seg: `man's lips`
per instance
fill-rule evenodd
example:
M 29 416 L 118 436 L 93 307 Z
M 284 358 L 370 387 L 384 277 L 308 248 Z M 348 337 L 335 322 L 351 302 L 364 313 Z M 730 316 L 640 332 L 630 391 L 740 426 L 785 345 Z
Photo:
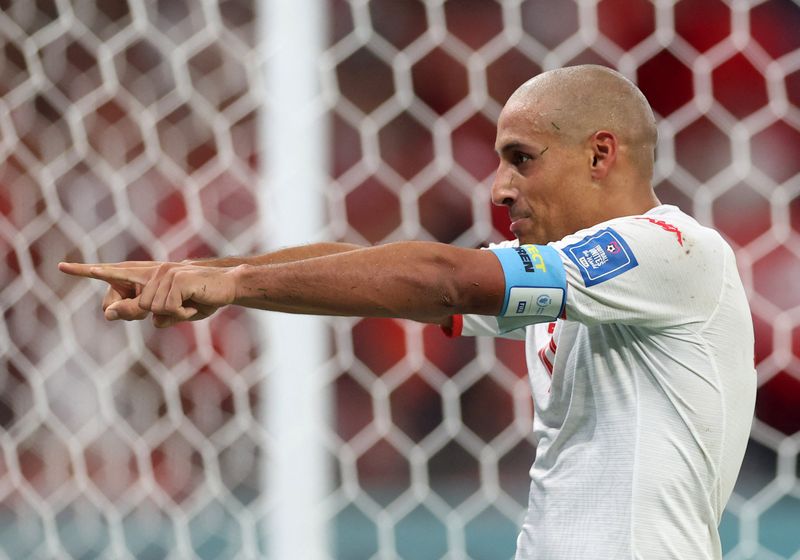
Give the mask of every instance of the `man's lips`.
M 522 226 L 524 221 L 528 219 L 528 216 L 515 216 L 511 218 L 511 223 L 509 228 L 512 233 L 516 233 Z

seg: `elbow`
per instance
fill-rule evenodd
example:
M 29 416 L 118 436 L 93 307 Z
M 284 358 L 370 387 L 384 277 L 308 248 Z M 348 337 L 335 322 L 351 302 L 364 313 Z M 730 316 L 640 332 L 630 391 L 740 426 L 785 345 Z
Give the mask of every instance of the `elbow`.
M 457 314 L 475 314 L 490 315 L 497 314 L 499 310 L 495 304 L 498 294 L 493 294 L 487 283 L 483 283 L 479 273 L 474 270 L 453 267 L 439 285 L 437 304 L 443 316 L 451 316 Z M 502 293 L 499 297 L 502 303 Z
M 460 270 L 459 263 L 443 255 L 438 255 L 431 264 L 431 278 L 437 278 L 433 285 L 433 308 L 437 310 L 437 314 L 444 317 L 460 313 L 469 298 L 468 294 L 461 282 L 463 274 Z
M 496 315 L 502 305 L 504 286 L 502 275 L 498 278 L 491 266 L 486 266 L 485 253 L 470 249 L 447 248 L 447 250 L 432 251 L 417 266 L 406 269 L 405 280 L 412 286 L 411 293 L 415 293 L 419 298 L 416 303 L 408 302 L 415 312 L 427 315 L 424 319 L 437 321 L 457 314 L 467 314 Z
M 443 317 L 449 316 L 460 313 L 463 301 L 463 294 L 459 291 L 454 283 L 450 282 L 444 282 L 440 287 L 438 291 L 438 299 L 436 303 Z
M 459 314 L 469 298 L 467 293 L 462 288 L 457 278 L 457 266 L 448 259 L 438 255 L 426 261 L 423 266 L 413 269 L 406 270 L 403 280 L 407 290 L 407 298 L 402 305 L 403 309 L 389 310 L 390 314 L 424 322 L 430 322 L 437 323 L 455 314 Z
M 451 279 L 443 284 L 440 289 L 439 306 L 444 316 L 451 316 L 457 314 L 485 314 L 486 310 L 480 304 L 480 299 L 478 296 L 480 285 L 476 282 L 460 282 L 456 279 Z

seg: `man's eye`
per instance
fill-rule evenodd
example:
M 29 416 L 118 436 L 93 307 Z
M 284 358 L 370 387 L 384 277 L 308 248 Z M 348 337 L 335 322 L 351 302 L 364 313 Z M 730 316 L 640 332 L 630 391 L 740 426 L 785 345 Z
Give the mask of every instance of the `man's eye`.
M 520 165 L 532 160 L 531 156 L 525 153 L 515 152 L 512 158 L 512 163 L 515 165 Z

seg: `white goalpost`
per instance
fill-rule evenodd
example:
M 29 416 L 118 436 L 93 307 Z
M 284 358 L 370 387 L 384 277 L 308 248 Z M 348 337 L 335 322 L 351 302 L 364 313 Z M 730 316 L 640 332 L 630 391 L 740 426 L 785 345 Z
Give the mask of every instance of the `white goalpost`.
M 329 162 L 327 113 L 322 110 L 321 87 L 317 64 L 326 46 L 327 4 L 321 0 L 302 0 L 290 2 L 261 0 L 258 20 L 266 71 L 265 108 L 262 114 L 261 141 L 263 146 L 264 175 L 259 197 L 264 235 L 268 248 L 276 249 L 320 240 L 325 227 L 325 192 Z M 271 558 L 298 558 L 321 560 L 328 557 L 327 520 L 323 505 L 330 488 L 330 468 L 322 437 L 331 420 L 330 386 L 321 381 L 328 343 L 326 327 L 319 317 L 272 313 L 260 317 L 268 367 L 267 398 L 263 400 L 262 416 L 265 420 L 270 444 L 270 460 L 264 463 L 269 509 L 267 539 Z

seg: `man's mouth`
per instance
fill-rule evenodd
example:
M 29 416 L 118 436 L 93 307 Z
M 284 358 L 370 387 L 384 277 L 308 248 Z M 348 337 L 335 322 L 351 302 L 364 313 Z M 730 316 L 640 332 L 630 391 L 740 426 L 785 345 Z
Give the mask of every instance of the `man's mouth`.
M 519 230 L 523 227 L 523 222 L 528 219 L 528 216 L 515 216 L 511 218 L 511 223 L 509 227 L 510 231 L 517 236 Z

